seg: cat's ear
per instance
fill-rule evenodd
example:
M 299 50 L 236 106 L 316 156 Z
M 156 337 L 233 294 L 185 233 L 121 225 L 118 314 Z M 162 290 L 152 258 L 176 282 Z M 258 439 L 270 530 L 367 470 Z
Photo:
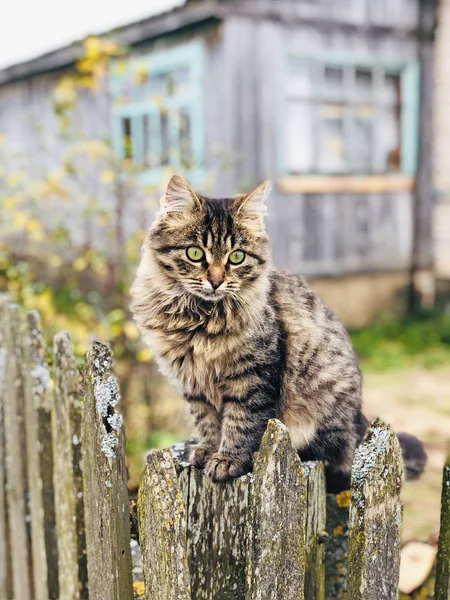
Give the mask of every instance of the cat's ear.
M 264 217 L 267 212 L 266 201 L 270 193 L 272 186 L 271 181 L 265 181 L 248 194 L 237 197 L 233 204 L 237 216 L 245 221 L 246 226 L 251 226 L 252 224 L 256 227 L 262 227 Z
M 194 211 L 202 207 L 202 202 L 200 198 L 192 189 L 185 179 L 178 175 L 173 175 L 168 183 L 165 194 L 160 201 L 161 212 L 163 216 L 169 216 L 174 215 L 175 217 L 188 216 Z

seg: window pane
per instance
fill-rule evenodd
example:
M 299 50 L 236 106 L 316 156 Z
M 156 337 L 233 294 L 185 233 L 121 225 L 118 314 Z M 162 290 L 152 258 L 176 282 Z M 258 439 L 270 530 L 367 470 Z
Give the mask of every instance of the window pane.
M 288 171 L 292 173 L 309 172 L 314 170 L 314 128 L 313 130 L 314 116 L 313 109 L 311 103 L 292 100 L 288 104 L 286 128 L 287 134 L 287 165 Z
M 344 123 L 345 107 L 342 105 L 322 105 L 319 110 L 319 149 L 318 153 L 319 167 L 319 171 L 326 172 L 335 173 L 344 171 L 346 167 L 346 159 L 344 129 Z
M 343 100 L 345 95 L 344 88 L 344 72 L 342 68 L 331 67 L 329 66 L 325 66 L 323 74 L 323 85 L 324 87 L 323 92 L 326 98 L 338 100 Z
M 132 157 L 131 129 L 131 118 L 123 118 L 122 121 L 122 135 L 123 147 L 122 156 L 127 159 Z
M 180 111 L 179 120 L 180 134 L 179 132 L 180 146 L 180 157 L 181 163 L 184 168 L 189 168 L 193 166 L 193 154 L 191 144 L 191 119 L 189 110 L 183 107 Z
M 288 64 L 288 95 L 291 97 L 301 97 L 308 98 L 313 95 L 313 78 L 312 65 L 311 61 L 290 56 Z
M 161 120 L 161 155 L 160 165 L 169 165 L 169 153 L 170 147 L 169 136 L 169 132 L 168 115 L 166 110 L 161 110 L 160 116 Z
M 377 132 L 380 156 L 380 167 L 385 171 L 399 171 L 401 166 L 400 126 L 398 111 L 395 109 L 387 109 L 380 111 L 380 116 L 377 120 Z
M 399 105 L 401 100 L 400 95 L 401 88 L 400 83 L 400 75 L 390 75 L 386 74 L 383 80 L 381 88 L 381 102 L 384 104 L 388 104 L 392 106 Z
M 360 173 L 366 173 L 372 171 L 373 134 L 373 123 L 374 111 L 373 106 L 357 106 L 353 108 L 352 131 L 352 136 L 350 142 L 352 145 L 352 159 L 351 170 Z
M 354 93 L 354 97 L 357 102 L 365 101 L 369 101 L 373 100 L 372 77 L 372 72 L 369 70 L 357 69 L 355 70 Z

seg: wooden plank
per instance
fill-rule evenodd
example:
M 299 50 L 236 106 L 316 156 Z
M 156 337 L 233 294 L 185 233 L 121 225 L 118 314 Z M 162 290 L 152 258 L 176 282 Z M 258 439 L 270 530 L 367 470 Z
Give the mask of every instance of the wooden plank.
M 138 509 L 139 527 L 146 600 L 191 600 L 189 576 L 186 552 L 186 514 L 177 478 L 174 462 L 170 450 L 152 451 L 147 458 L 147 464 L 139 488 Z
M 7 317 L 7 298 L 0 295 L 0 598 L 4 598 L 8 600 L 13 597 L 12 578 L 11 550 L 6 488 L 6 468 L 4 407 L 6 399 L 6 373 L 7 359 L 6 330 L 8 322 Z
M 125 439 L 122 424 L 122 417 L 114 411 L 114 407 L 120 399 L 118 384 L 112 370 L 112 354 L 107 345 L 95 342 L 87 355 L 85 382 L 85 399 L 82 428 L 83 474 L 84 489 L 86 541 L 89 579 L 89 598 L 103 598 L 108 589 L 108 600 L 133 600 L 130 540 L 130 522 L 125 459 Z
M 325 548 L 325 596 L 326 600 L 343 600 L 347 598 L 347 568 L 348 546 L 348 529 L 350 498 L 350 491 L 344 491 L 339 494 L 327 494 L 326 505 L 326 531 L 328 535 Z
M 276 184 L 280 191 L 288 193 L 341 193 L 345 192 L 360 193 L 377 193 L 413 191 L 415 187 L 415 180 L 413 177 L 400 175 L 394 176 L 379 176 L 375 175 L 362 177 L 358 176 L 289 176 L 283 177 L 277 180 Z
M 303 464 L 307 481 L 307 509 L 306 532 L 306 563 L 305 586 L 305 600 L 324 600 L 325 596 L 325 568 L 324 561 L 326 534 L 326 502 L 324 468 L 322 463 L 308 462 Z
M 402 519 L 401 487 L 403 471 L 403 465 L 401 451 L 397 438 L 389 426 L 377 419 L 369 428 L 363 441 L 356 452 L 352 472 L 350 513 L 348 547 L 348 596 L 354 600 L 397 600 L 400 559 L 400 534 Z
M 22 345 L 22 324 L 18 307 L 10 304 L 6 309 L 6 388 L 4 408 L 6 464 L 6 490 L 8 510 L 14 598 L 22 600 L 33 600 L 33 590 L 31 556 L 31 543 L 29 527 L 29 517 L 27 503 L 28 487 L 25 450 L 26 445 L 24 426 L 24 389 L 21 369 L 23 352 Z
M 54 368 L 55 388 L 52 421 L 54 462 L 55 516 L 57 531 L 59 586 L 61 600 L 82 600 L 87 598 L 87 580 L 85 554 L 85 548 L 81 546 L 83 525 L 78 507 L 78 501 L 82 497 L 83 491 L 76 473 L 80 471 L 79 457 L 73 451 L 80 443 L 79 414 L 81 410 L 82 388 L 80 376 L 75 360 L 69 335 L 63 332 L 57 334 L 54 339 Z
M 449 454 L 444 468 L 443 477 L 441 511 L 441 519 L 436 570 L 435 600 L 448 600 L 450 597 L 450 454 Z
M 47 363 L 45 346 L 42 337 L 38 313 L 32 312 L 27 314 L 25 337 L 23 367 L 25 391 L 25 418 L 27 437 L 27 453 L 30 505 L 32 550 L 34 574 L 35 600 L 59 600 L 58 580 L 58 563 L 54 500 L 53 475 L 53 458 L 51 416 L 50 374 Z
M 184 493 L 188 526 L 187 549 L 191 580 L 193 600 L 245 600 L 246 543 L 247 531 L 249 477 L 242 477 L 223 485 L 215 484 L 198 469 L 188 467 L 185 471 L 189 470 L 189 483 L 184 482 L 180 475 L 180 486 Z
M 306 551 L 306 524 L 307 482 L 301 462 L 292 444 L 287 428 L 276 420 L 270 420 L 262 441 L 259 453 L 255 461 L 252 486 L 249 498 L 247 586 L 247 600 L 255 600 L 263 598 L 267 600 L 304 600 L 304 594 Z

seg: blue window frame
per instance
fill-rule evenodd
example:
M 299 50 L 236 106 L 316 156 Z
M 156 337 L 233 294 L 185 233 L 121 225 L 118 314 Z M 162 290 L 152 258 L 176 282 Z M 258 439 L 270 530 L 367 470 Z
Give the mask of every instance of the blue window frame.
M 204 45 L 199 39 L 166 50 L 158 51 L 124 61 L 117 61 L 113 67 L 110 82 L 112 101 L 112 142 L 115 153 L 120 159 L 129 159 L 138 172 L 138 181 L 143 184 L 154 184 L 161 180 L 165 168 L 170 167 L 176 170 L 181 170 L 194 181 L 201 176 L 204 160 L 203 93 L 203 77 Z
M 333 54 L 307 55 L 300 52 L 292 52 L 285 56 L 283 98 L 281 102 L 280 125 L 283 134 L 279 150 L 280 162 L 279 169 L 283 175 L 305 174 L 356 175 L 402 173 L 409 175 L 415 175 L 418 148 L 419 67 L 417 62 L 403 63 L 376 60 L 366 57 Z

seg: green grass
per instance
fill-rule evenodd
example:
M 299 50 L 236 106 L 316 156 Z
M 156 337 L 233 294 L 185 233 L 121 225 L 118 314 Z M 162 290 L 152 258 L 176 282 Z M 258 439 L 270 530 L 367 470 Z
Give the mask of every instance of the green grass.
M 408 316 L 401 318 L 391 315 L 385 315 L 376 322 L 363 329 L 349 332 L 355 350 L 359 358 L 363 369 L 378 371 L 392 369 L 398 369 L 413 366 L 429 368 L 450 364 L 450 312 L 425 311 L 412 317 Z

